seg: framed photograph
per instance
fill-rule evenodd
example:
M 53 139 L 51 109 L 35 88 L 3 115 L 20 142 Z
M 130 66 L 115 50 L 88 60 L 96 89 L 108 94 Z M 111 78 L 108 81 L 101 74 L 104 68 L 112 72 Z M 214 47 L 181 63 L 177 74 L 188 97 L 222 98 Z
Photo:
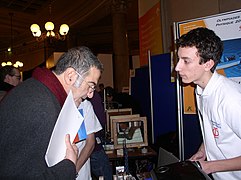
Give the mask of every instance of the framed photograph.
M 106 116 L 107 120 L 106 125 L 106 132 L 111 132 L 110 128 L 111 126 L 110 122 L 110 118 L 111 116 L 124 115 L 131 115 L 132 113 L 132 109 L 130 108 L 125 108 L 121 109 L 108 109 L 106 112 Z
M 137 147 L 139 148 L 144 146 L 148 146 L 147 131 L 147 118 L 145 117 L 122 117 L 124 118 L 114 119 L 113 120 L 113 133 L 114 147 L 115 149 L 119 149 L 123 148 L 123 144 L 125 143 L 127 148 L 132 148 Z
M 111 139 L 113 142 L 113 137 L 114 133 L 113 128 L 113 120 L 116 119 L 120 119 L 118 120 L 129 118 L 140 117 L 140 114 L 132 114 L 130 115 L 122 115 L 114 116 L 110 116 L 110 129 Z

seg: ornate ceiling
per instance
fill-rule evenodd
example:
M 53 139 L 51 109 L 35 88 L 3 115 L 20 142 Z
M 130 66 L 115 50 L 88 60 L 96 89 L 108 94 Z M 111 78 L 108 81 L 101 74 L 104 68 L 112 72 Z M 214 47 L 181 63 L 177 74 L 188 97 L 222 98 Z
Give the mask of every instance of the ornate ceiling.
M 49 8 L 50 0 L 0 0 L 0 52 L 6 51 L 6 50 L 11 44 L 11 38 L 13 41 L 13 47 L 23 45 L 35 41 L 31 33 L 30 28 L 31 24 L 36 23 L 39 25 L 42 31 L 44 30 L 44 24 L 50 19 L 55 25 L 55 30 L 59 29 L 59 26 L 64 23 L 68 24 L 70 28 L 70 33 L 75 34 L 77 33 L 80 38 L 82 35 L 85 42 L 89 42 L 88 44 L 92 46 L 99 46 L 101 43 L 103 46 L 112 46 L 112 31 L 111 6 L 112 0 L 96 0 L 92 1 L 84 0 L 52 0 L 51 12 L 51 16 L 50 18 Z M 127 18 L 129 35 L 133 46 L 138 47 L 138 6 L 137 4 L 138 0 L 127 0 L 128 6 Z M 12 34 L 11 31 L 11 18 L 9 13 L 13 13 L 12 22 Z

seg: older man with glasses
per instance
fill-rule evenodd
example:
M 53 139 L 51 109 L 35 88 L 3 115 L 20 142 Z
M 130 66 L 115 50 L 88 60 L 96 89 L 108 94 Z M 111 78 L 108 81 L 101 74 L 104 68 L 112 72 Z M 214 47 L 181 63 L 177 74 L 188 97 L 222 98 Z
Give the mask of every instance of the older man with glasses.
M 52 167 L 48 167 L 44 158 L 48 147 L 49 141 L 59 114 L 68 94 L 72 91 L 73 99 L 77 108 L 84 99 L 93 97 L 93 90 L 99 79 L 104 66 L 93 53 L 86 47 L 78 47 L 71 49 L 60 57 L 53 71 L 45 68 L 36 68 L 33 73 L 32 77 L 26 80 L 8 93 L 4 99 L 0 102 L 0 142 L 1 146 L 0 151 L 0 162 L 1 166 L 0 171 L 0 179 L 75 179 L 76 175 L 78 154 L 77 146 L 71 142 L 69 135 L 66 135 L 65 144 L 66 142 L 66 154 L 64 159 Z M 71 122 L 71 118 L 66 118 L 66 122 Z

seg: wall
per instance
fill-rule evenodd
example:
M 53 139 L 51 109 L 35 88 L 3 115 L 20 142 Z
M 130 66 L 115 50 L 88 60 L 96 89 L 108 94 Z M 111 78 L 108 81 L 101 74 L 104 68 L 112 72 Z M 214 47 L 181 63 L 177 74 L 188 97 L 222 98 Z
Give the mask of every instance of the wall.
M 140 66 L 140 60 L 139 55 L 135 55 L 137 56 L 132 56 L 132 63 L 133 69 L 139 68 Z
M 46 61 L 46 66 L 47 68 L 51 68 L 54 67 L 61 56 L 64 52 L 53 52 L 53 53 Z
M 113 86 L 113 67 L 112 58 L 112 54 L 98 54 L 97 56 L 101 62 L 102 62 L 104 66 L 104 70 L 101 76 L 101 79 L 99 80 L 99 84 L 102 83 L 103 83 L 105 87 L 108 86 L 114 87 Z
M 113 87 L 113 65 L 112 54 L 98 54 L 97 56 L 101 62 L 102 62 L 104 66 L 104 70 L 101 76 L 101 79 L 99 80 L 99 84 L 102 83 L 106 86 L 110 86 Z M 133 69 L 139 68 L 140 66 L 139 60 L 139 56 L 132 56 L 132 61 Z

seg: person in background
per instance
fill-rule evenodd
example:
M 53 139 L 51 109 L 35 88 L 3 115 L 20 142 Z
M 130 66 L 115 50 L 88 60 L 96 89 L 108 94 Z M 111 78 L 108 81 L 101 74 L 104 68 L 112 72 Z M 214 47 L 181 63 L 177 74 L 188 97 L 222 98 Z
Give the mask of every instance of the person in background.
M 90 157 L 91 171 L 94 176 L 97 177 L 103 176 L 105 180 L 112 180 L 112 170 L 109 161 L 109 159 L 103 147 L 103 141 L 105 137 L 105 132 L 104 128 L 106 125 L 106 116 L 103 104 L 100 96 L 99 93 L 95 92 L 94 93 L 94 94 L 90 101 L 94 109 L 94 111 L 101 124 L 103 128 L 102 130 L 95 133 L 95 147 Z
M 106 109 L 116 109 L 127 108 L 131 108 L 133 114 L 141 114 L 141 109 L 137 101 L 132 96 L 127 93 L 123 93 L 121 92 L 117 93 L 112 87 L 108 86 L 105 88 L 106 102 Z
M 104 90 L 105 88 L 103 83 L 100 83 L 99 86 L 99 91 L 98 92 L 100 95 L 102 102 L 104 102 Z
M 109 86 L 105 87 L 105 89 L 106 103 L 105 101 L 106 105 L 106 109 L 118 109 L 122 106 L 121 105 L 120 103 L 116 101 L 116 94 L 117 94 L 113 88 Z
M 66 155 L 64 159 L 52 167 L 48 167 L 44 158 L 47 150 L 48 146 L 56 121 L 69 92 L 72 92 L 74 101 L 77 109 L 82 99 L 93 96 L 92 87 L 97 84 L 104 66 L 93 53 L 86 47 L 77 47 L 69 50 L 60 57 L 53 72 L 45 68 L 36 68 L 33 73 L 32 77 L 28 79 L 10 91 L 0 103 L 0 142 L 1 146 L 0 151 L 0 179 L 76 179 L 76 174 L 77 148 L 75 144 L 71 144 L 69 135 L 66 135 Z M 71 121 L 71 119 L 66 119 L 66 121 Z
M 13 66 L 7 65 L 8 66 L 1 67 L 0 70 L 0 100 L 4 97 L 6 93 L 14 87 L 18 85 L 21 81 L 21 75 L 19 69 L 18 69 Z
M 101 83 L 99 85 L 99 92 L 104 90 L 104 85 L 105 84 Z
M 229 180 L 240 179 L 241 175 L 241 94 L 241 85 L 219 74 L 215 70 L 217 65 L 220 61 L 223 50 L 223 44 L 221 40 L 213 31 L 206 28 L 196 28 L 183 35 L 177 40 L 178 54 L 178 62 L 175 69 L 179 74 L 183 83 L 189 83 L 193 82 L 196 86 L 195 93 L 200 122 L 203 138 L 203 142 L 196 154 L 191 157 L 190 160 L 199 162 L 203 171 L 209 174 L 211 173 L 214 179 L 223 180 Z

